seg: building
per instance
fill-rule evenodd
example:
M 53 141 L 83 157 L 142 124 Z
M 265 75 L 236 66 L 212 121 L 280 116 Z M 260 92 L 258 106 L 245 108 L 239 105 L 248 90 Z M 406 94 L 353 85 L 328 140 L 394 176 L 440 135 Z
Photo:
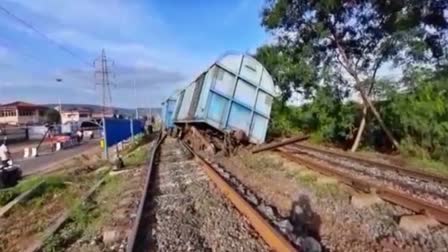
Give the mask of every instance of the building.
M 11 103 L 0 105 L 0 124 L 21 125 L 41 124 L 45 122 L 45 113 L 49 108 L 44 106 L 38 105 L 33 104 L 20 101 L 16 101 Z
M 64 110 L 60 113 L 61 115 L 61 122 L 62 124 L 71 123 L 79 123 L 79 124 L 85 121 L 92 121 L 92 119 L 93 111 L 87 108 L 73 108 L 75 109 Z
M 113 109 L 107 108 L 106 108 L 104 112 L 104 117 L 106 118 L 110 118 L 114 117 L 116 113 L 115 112 Z M 103 118 L 103 111 L 95 111 L 92 115 L 93 119 L 97 119 L 98 120 Z

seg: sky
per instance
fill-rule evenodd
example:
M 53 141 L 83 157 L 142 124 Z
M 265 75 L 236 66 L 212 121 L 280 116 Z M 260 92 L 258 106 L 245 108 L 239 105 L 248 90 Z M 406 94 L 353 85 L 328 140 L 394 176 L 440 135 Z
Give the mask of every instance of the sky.
M 35 103 L 56 103 L 60 100 L 64 103 L 101 104 L 101 87 L 95 85 L 94 72 L 99 66 L 94 67 L 94 60 L 99 58 L 103 48 L 108 60 L 110 60 L 112 105 L 119 107 L 157 107 L 168 96 L 188 84 L 220 56 L 227 52 L 252 52 L 258 47 L 268 42 L 268 35 L 260 25 L 260 14 L 264 1 L 260 0 L 91 0 L 1 0 L 0 4 L 0 104 L 18 100 Z M 25 24 L 12 18 L 1 7 L 23 20 Z M 56 82 L 59 77 L 62 81 Z

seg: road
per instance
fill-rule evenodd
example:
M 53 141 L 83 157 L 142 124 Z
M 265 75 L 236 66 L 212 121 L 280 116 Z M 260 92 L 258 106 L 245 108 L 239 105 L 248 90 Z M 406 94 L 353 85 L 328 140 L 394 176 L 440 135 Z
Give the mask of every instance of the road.
M 53 153 L 40 156 L 35 158 L 25 159 L 17 161 L 15 162 L 20 165 L 24 175 L 30 175 L 45 170 L 50 167 L 63 162 L 77 155 L 90 150 L 94 150 L 95 148 L 99 148 L 99 139 L 94 139 L 83 143 L 79 146 Z

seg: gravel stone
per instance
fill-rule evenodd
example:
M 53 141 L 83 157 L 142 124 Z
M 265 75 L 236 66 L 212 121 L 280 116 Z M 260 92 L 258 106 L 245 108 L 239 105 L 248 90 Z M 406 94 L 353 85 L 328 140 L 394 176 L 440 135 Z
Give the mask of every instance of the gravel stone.
M 167 138 L 161 147 L 159 161 L 156 170 L 155 180 L 152 184 L 150 201 L 146 211 L 146 225 L 147 235 L 144 247 L 159 251 L 268 251 L 268 248 L 233 207 L 220 193 L 213 185 L 198 164 L 190 159 L 190 155 L 173 139 Z
M 339 171 L 347 173 L 376 184 L 380 186 L 384 186 L 404 192 L 426 201 L 430 201 L 435 204 L 448 208 L 448 187 L 438 182 L 425 180 L 420 179 L 396 172 L 392 170 L 383 169 L 379 167 L 365 164 L 365 163 L 339 156 L 325 153 L 318 152 L 300 145 L 295 145 L 293 149 L 298 150 L 302 153 L 313 158 L 319 159 L 321 163 L 327 163 L 334 164 L 334 166 Z

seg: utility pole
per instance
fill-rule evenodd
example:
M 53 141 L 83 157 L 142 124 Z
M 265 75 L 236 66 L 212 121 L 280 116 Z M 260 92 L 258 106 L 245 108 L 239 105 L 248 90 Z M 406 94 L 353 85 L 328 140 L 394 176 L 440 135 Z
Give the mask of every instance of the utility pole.
M 59 111 L 61 118 L 61 119 L 62 120 L 62 107 L 61 96 L 60 93 L 58 97 L 59 107 Z M 62 78 L 58 78 L 55 80 L 59 83 L 60 83 L 62 82 Z M 61 122 L 63 121 L 60 122 L 63 123 Z
M 104 157 L 109 160 L 108 145 L 106 135 L 106 118 L 105 118 L 107 110 L 108 105 L 111 105 L 112 101 L 111 93 L 110 88 L 111 82 L 110 84 L 109 76 L 111 73 L 110 69 L 109 69 L 112 64 L 113 66 L 113 61 L 108 60 L 106 56 L 105 50 L 103 48 L 101 55 L 94 61 L 95 75 L 95 88 L 98 84 L 101 86 L 102 100 L 102 112 L 103 130 L 103 134 L 104 140 L 103 138 Z
M 135 101 L 137 102 L 136 111 L 136 119 L 138 119 L 139 118 L 138 105 L 137 89 L 136 86 L 136 81 L 135 78 L 133 83 L 134 85 L 134 89 Z
M 102 117 L 104 118 L 106 114 L 108 106 L 111 106 L 112 98 L 110 88 L 111 83 L 109 78 L 111 73 L 110 69 L 109 69 L 113 61 L 108 60 L 106 56 L 105 50 L 103 49 L 100 57 L 94 61 L 95 73 L 95 85 L 100 85 L 102 94 Z

